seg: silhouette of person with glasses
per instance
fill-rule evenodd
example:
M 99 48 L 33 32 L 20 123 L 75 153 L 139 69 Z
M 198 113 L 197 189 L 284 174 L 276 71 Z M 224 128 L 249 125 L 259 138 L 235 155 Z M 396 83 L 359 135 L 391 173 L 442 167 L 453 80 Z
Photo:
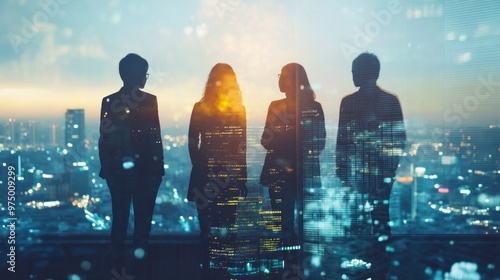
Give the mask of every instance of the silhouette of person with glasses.
M 202 279 L 230 279 L 227 270 L 229 257 L 234 251 L 236 230 L 235 226 L 237 205 L 240 198 L 247 196 L 246 133 L 246 111 L 242 101 L 241 91 L 234 71 L 230 65 L 218 62 L 210 71 L 201 100 L 194 105 L 191 116 L 189 127 L 188 140 L 189 152 L 192 164 L 192 169 L 187 198 L 196 204 L 200 226 L 201 249 L 200 256 Z
M 261 184 L 268 187 L 272 210 L 278 213 L 281 229 L 281 245 L 286 246 L 300 245 L 295 230 L 295 202 L 302 197 L 303 187 L 321 187 L 319 155 L 324 148 L 326 135 L 324 115 L 321 104 L 315 100 L 315 94 L 311 87 L 304 67 L 296 63 L 291 63 L 284 66 L 278 76 L 278 83 L 280 91 L 285 93 L 285 98 L 273 101 L 269 106 L 263 134 L 261 138 L 261 144 L 267 151 L 260 179 Z
M 389 199 L 400 157 L 406 142 L 406 137 L 401 106 L 397 96 L 380 88 L 376 82 L 379 77 L 380 63 L 377 57 L 370 53 L 362 53 L 352 62 L 352 71 L 354 86 L 359 87 L 358 91 L 343 98 L 340 107 L 338 133 L 336 151 L 336 173 L 343 183 L 352 186 L 353 190 L 363 195 L 368 203 L 373 209 L 370 213 L 370 217 L 366 217 L 364 221 L 359 220 L 357 215 L 353 218 L 352 233 L 373 234 L 377 236 L 389 236 L 391 232 L 389 216 Z M 381 242 L 374 241 L 374 246 L 367 252 L 372 252 L 368 258 L 379 265 L 374 265 L 371 271 L 378 271 L 378 276 L 374 279 L 385 279 L 385 275 L 388 264 L 381 261 L 385 255 Z
M 148 64 L 146 60 L 138 55 L 132 53 L 125 56 L 119 63 L 119 72 L 124 85 L 119 91 L 103 98 L 101 107 L 100 122 L 99 154 L 101 164 L 100 177 L 106 179 L 110 191 L 112 203 L 112 210 L 111 251 L 114 268 L 119 270 L 125 266 L 126 257 L 125 246 L 131 202 L 133 202 L 134 220 L 133 244 L 135 256 L 139 256 L 144 260 L 151 227 L 151 223 L 158 189 L 164 175 L 162 142 L 158 112 L 157 97 L 141 90 L 145 86 L 148 75 Z

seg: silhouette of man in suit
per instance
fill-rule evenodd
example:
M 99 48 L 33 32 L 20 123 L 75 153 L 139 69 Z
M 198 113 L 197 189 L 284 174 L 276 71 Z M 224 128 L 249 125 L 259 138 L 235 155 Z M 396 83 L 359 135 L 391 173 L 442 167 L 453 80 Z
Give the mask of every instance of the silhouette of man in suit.
M 144 255 L 149 237 L 157 192 L 164 174 L 163 159 L 163 152 L 156 96 L 142 91 L 148 77 L 148 62 L 137 54 L 128 54 L 119 62 L 119 72 L 124 85 L 119 91 L 103 98 L 101 107 L 100 122 L 99 154 L 101 163 L 100 177 L 106 179 L 111 194 L 113 219 L 111 232 L 112 256 L 115 268 L 119 269 L 125 265 L 125 246 L 131 202 L 133 202 L 134 216 L 134 223 L 133 244 L 136 256 Z
M 356 215 L 353 224 L 364 224 L 364 232 L 356 232 L 359 228 L 350 227 L 354 233 L 366 233 L 366 227 L 377 236 L 384 235 L 388 237 L 391 233 L 389 217 L 389 202 L 391 190 L 400 156 L 405 145 L 406 137 L 401 107 L 397 96 L 382 89 L 376 84 L 380 70 L 380 62 L 374 54 L 368 53 L 362 53 L 352 62 L 352 71 L 354 86 L 359 87 L 358 91 L 343 98 L 340 106 L 339 123 L 336 152 L 337 174 L 341 181 L 354 187 L 357 192 L 364 194 L 372 208 L 371 215 L 371 223 L 369 218 L 365 221 L 358 221 Z M 385 275 L 383 268 L 380 275 Z

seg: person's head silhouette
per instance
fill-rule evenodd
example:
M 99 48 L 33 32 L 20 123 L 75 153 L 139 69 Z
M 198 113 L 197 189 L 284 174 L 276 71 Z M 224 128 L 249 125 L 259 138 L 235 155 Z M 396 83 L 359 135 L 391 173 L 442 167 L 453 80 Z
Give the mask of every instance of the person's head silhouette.
M 366 52 L 361 54 L 356 58 L 354 60 L 352 64 L 352 71 L 354 86 L 359 87 L 375 85 L 377 80 L 379 76 L 380 68 L 380 63 L 376 55 Z
M 282 68 L 279 77 L 278 85 L 281 92 L 285 93 L 286 97 L 295 100 L 297 94 L 301 94 L 305 100 L 315 100 L 315 94 L 311 87 L 307 74 L 303 66 L 297 63 L 289 63 Z
M 130 53 L 120 60 L 119 65 L 119 73 L 125 87 L 137 87 L 142 88 L 145 86 L 148 75 L 147 73 L 148 69 L 148 63 L 145 59 L 138 55 L 133 53 Z
M 238 109 L 241 104 L 242 106 L 242 94 L 234 71 L 232 67 L 225 63 L 217 63 L 211 70 L 208 76 L 204 91 L 203 96 L 201 101 L 212 106 L 214 108 L 221 112 Z

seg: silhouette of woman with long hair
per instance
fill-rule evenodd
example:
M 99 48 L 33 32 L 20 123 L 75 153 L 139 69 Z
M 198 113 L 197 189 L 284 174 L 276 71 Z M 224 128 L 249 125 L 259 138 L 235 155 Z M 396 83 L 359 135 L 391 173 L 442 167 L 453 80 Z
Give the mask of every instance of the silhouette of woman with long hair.
M 273 101 L 269 107 L 264 130 L 261 139 L 261 143 L 267 151 L 263 168 L 260 179 L 261 184 L 268 187 L 272 210 L 279 213 L 281 220 L 281 242 L 284 246 L 297 245 L 298 240 L 294 228 L 294 213 L 296 200 L 302 198 L 302 190 L 304 186 L 321 186 L 320 176 L 319 155 L 324 148 L 326 135 L 323 109 L 320 103 L 315 101 L 315 94 L 310 85 L 305 69 L 300 64 L 291 63 L 284 66 L 279 75 L 279 90 L 285 94 L 285 98 Z
M 210 72 L 201 100 L 194 105 L 190 121 L 188 142 L 191 161 L 193 166 L 188 191 L 188 200 L 196 203 L 200 225 L 202 274 L 205 279 L 224 279 L 228 277 L 227 272 L 228 256 L 234 248 L 236 209 L 238 200 L 241 196 L 246 197 L 247 192 L 246 183 L 247 174 L 246 155 L 246 111 L 242 101 L 242 96 L 235 72 L 229 64 L 217 63 Z

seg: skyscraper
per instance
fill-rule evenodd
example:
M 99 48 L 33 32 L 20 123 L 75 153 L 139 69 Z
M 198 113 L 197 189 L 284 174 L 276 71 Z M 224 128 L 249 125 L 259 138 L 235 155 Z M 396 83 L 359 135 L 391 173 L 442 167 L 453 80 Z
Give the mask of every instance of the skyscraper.
M 8 123 L 6 127 L 6 140 L 7 140 L 5 144 L 9 145 L 13 147 L 19 144 L 20 133 L 19 124 L 14 118 L 10 118 Z
M 52 124 L 50 127 L 50 140 L 49 143 L 51 144 L 49 145 L 54 147 L 57 146 L 58 139 L 57 138 L 57 132 L 58 126 L 56 124 Z
M 36 142 L 36 123 L 33 119 L 29 121 L 23 121 L 18 123 L 19 131 L 16 141 L 17 141 L 17 145 L 20 145 L 26 147 L 31 147 L 35 146 Z
M 84 109 L 68 109 L 65 114 L 65 123 L 64 140 L 65 148 L 67 152 L 65 157 L 65 161 L 66 171 L 70 171 L 69 170 L 72 166 L 76 166 L 78 162 L 82 162 L 86 160 L 84 156 L 86 154 L 85 141 L 85 134 Z
M 85 126 L 84 113 L 84 109 L 68 109 L 65 114 L 65 145 L 69 152 L 77 149 L 78 145 L 82 145 L 85 140 Z

